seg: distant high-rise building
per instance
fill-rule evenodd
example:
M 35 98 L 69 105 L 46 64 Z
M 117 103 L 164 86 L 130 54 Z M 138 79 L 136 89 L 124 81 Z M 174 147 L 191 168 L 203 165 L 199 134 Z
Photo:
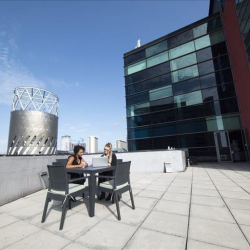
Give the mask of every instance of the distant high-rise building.
M 98 151 L 98 138 L 94 136 L 90 136 L 88 137 L 89 139 L 89 148 L 88 153 L 97 153 Z
M 64 151 L 71 151 L 71 136 L 65 135 L 66 136 L 62 136 L 61 139 L 61 150 Z
M 116 148 L 119 149 L 123 149 L 127 150 L 127 142 L 122 140 L 116 140 Z

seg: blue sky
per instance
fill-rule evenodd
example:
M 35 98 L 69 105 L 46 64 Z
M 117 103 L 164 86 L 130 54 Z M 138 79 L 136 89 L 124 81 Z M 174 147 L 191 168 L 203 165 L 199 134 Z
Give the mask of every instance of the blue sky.
M 58 143 L 60 149 L 61 135 L 70 135 L 72 139 L 78 141 L 81 137 L 87 142 L 88 136 L 93 135 L 99 137 L 99 149 L 103 148 L 104 144 L 109 141 L 114 144 L 116 139 L 127 140 L 123 59 L 123 54 L 135 48 L 137 40 L 141 38 L 141 45 L 149 42 L 207 16 L 209 4 L 208 0 L 201 1 L 0 1 L 0 111 L 1 115 L 0 132 L 0 153 L 6 153 L 13 91 L 15 87 L 24 86 L 38 86 L 53 92 L 59 97 L 59 122 Z

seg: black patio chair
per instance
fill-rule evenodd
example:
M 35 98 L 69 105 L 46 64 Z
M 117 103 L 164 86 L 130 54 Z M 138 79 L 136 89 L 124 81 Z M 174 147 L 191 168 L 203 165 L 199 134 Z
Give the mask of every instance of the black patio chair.
M 117 163 L 122 163 L 123 161 L 123 159 L 117 159 Z
M 41 222 L 44 223 L 45 221 L 49 202 L 52 200 L 62 201 L 62 212 L 60 226 L 60 230 L 64 229 L 63 228 L 64 222 L 66 216 L 67 208 L 71 209 L 71 196 L 75 197 L 79 196 L 84 197 L 84 193 L 86 186 L 84 185 L 71 183 L 71 182 L 87 178 L 83 177 L 75 179 L 68 180 L 65 166 L 61 165 L 48 165 L 49 179 L 49 186 L 46 199 L 43 213 L 42 220 Z
M 99 177 L 102 177 L 111 179 L 111 180 L 104 182 L 100 183 L 97 190 L 113 194 L 114 200 L 116 204 L 118 219 L 119 220 L 121 220 L 121 217 L 119 205 L 119 196 L 123 193 L 129 191 L 132 205 L 132 208 L 135 209 L 135 207 L 132 190 L 130 183 L 130 169 L 131 161 L 127 162 L 118 163 L 115 170 L 115 175 L 113 176 L 105 176 L 99 175 Z

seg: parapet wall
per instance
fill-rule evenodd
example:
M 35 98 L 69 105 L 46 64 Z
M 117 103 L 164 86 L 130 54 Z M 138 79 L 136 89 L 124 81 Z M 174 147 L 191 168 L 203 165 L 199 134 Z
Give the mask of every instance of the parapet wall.
M 39 175 L 39 172 L 47 171 L 47 166 L 58 159 L 68 158 L 68 156 L 53 155 L 51 156 L 14 156 L 0 157 L 0 188 L 1 192 L 0 199 L 0 206 L 23 197 L 38 191 L 43 188 Z M 175 150 L 173 151 L 152 151 L 140 152 L 116 153 L 118 159 L 123 159 L 123 161 L 131 161 L 131 172 L 164 172 L 164 162 L 170 163 L 174 172 L 184 170 L 186 166 L 185 154 L 184 151 Z M 100 154 L 90 154 L 84 155 L 84 159 L 90 164 L 92 164 L 92 158 L 100 156 Z

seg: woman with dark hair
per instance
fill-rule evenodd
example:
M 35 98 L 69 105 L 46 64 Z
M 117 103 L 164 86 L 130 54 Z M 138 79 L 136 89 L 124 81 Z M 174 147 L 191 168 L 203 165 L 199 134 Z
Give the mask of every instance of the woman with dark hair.
M 88 166 L 87 162 L 82 158 L 83 153 L 84 155 L 85 149 L 83 146 L 81 146 L 78 145 L 74 147 L 74 155 L 69 156 L 68 159 L 66 166 L 66 168 L 70 169 L 71 168 L 84 168 Z M 74 173 L 70 173 L 70 179 L 74 179 L 83 177 L 83 174 Z M 85 179 L 81 179 L 83 180 L 80 180 L 72 182 L 72 183 L 79 184 L 83 184 L 85 183 Z M 76 201 L 73 197 L 72 201 Z
M 82 158 L 83 153 L 84 155 L 85 149 L 83 146 L 81 146 L 78 145 L 74 147 L 74 155 L 70 156 L 69 157 L 66 166 L 66 168 L 80 168 L 87 167 L 88 165 L 86 161 Z
M 111 143 L 107 143 L 104 148 L 104 155 L 103 153 L 102 157 L 108 157 L 108 166 L 116 166 L 117 164 L 117 159 L 116 155 L 112 152 L 112 145 Z M 101 173 L 101 175 L 108 176 L 113 176 L 114 172 L 115 171 L 109 171 Z M 99 195 L 98 199 L 101 200 L 105 198 L 105 192 L 101 192 L 100 197 Z M 108 180 L 108 178 L 99 178 L 99 183 L 100 183 L 104 182 Z M 110 193 L 105 200 L 107 201 L 111 200 L 112 195 Z

